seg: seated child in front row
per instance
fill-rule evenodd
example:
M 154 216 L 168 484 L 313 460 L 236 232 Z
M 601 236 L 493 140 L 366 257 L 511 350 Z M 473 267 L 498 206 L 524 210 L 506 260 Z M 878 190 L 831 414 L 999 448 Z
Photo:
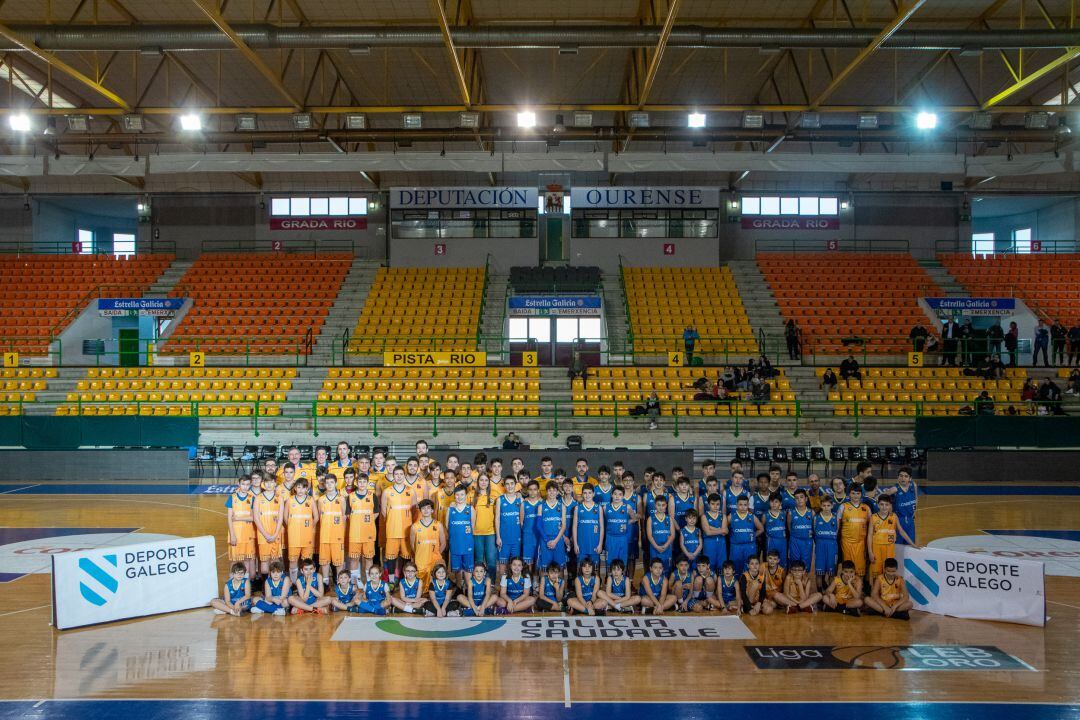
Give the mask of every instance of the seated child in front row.
M 230 614 L 237 617 L 251 608 L 251 585 L 246 576 L 247 570 L 244 562 L 234 562 L 230 569 L 230 577 L 224 584 L 222 598 L 215 598 L 210 601 L 211 606 L 217 614 Z
M 643 578 L 640 585 L 641 606 L 646 613 L 661 615 L 665 611 L 673 608 L 676 603 L 676 597 L 668 592 L 668 583 L 664 573 L 665 563 L 661 558 L 654 556 L 650 564 L 650 571 Z
M 778 607 L 785 607 L 787 613 L 803 612 L 812 613 L 816 611 L 816 605 L 822 598 L 822 594 L 814 589 L 813 580 L 806 572 L 805 563 L 801 560 L 793 560 L 790 565 L 790 571 L 785 580 L 783 591 L 774 594 L 773 599 Z
M 399 584 L 397 596 L 391 596 L 390 601 L 394 608 L 401 612 L 422 614 L 430 616 L 434 614 L 428 606 L 427 600 L 422 595 L 422 582 L 419 578 L 417 565 L 410 560 L 405 562 L 403 569 L 404 577 Z
M 524 560 L 519 557 L 512 557 L 509 562 L 509 573 L 503 576 L 500 582 L 499 596 L 496 601 L 500 613 L 512 614 L 522 612 L 530 612 L 536 602 L 536 597 L 532 595 L 531 578 L 524 573 Z
M 866 607 L 889 618 L 909 620 L 909 611 L 913 605 L 908 595 L 904 579 L 898 575 L 898 564 L 895 558 L 889 558 L 884 561 L 884 570 L 883 574 L 875 578 L 870 597 L 865 599 Z
M 563 599 L 565 592 L 564 584 L 561 576 L 562 568 L 557 562 L 553 561 L 546 566 L 546 575 L 540 579 L 535 609 L 541 612 L 562 612 L 564 608 Z
M 716 585 L 716 578 L 711 571 L 709 557 L 700 554 L 695 561 L 696 566 L 692 584 L 692 591 L 687 606 L 687 611 L 707 611 L 719 608 L 723 605 L 715 597 Z
M 467 587 L 463 589 L 457 598 L 463 609 L 462 614 L 466 616 L 482 616 L 491 613 L 497 599 L 491 589 L 490 579 L 487 575 L 487 567 L 485 563 L 481 562 L 475 564 L 472 574 L 467 583 Z
M 574 581 L 574 593 L 568 598 L 567 603 L 572 613 L 594 615 L 603 615 L 607 608 L 607 604 L 601 591 L 601 584 L 599 578 L 595 573 L 595 566 L 591 557 L 584 557 L 579 564 L 579 574 Z
M 846 615 L 860 616 L 859 608 L 863 606 L 862 591 L 861 583 L 855 573 L 854 561 L 846 560 L 841 563 L 841 571 L 839 575 L 833 578 L 823 595 L 823 603 L 828 609 L 841 612 Z
M 260 614 L 287 615 L 289 604 L 288 600 L 291 590 L 291 583 L 288 577 L 284 572 L 284 566 L 281 560 L 274 560 L 268 565 L 269 572 L 264 583 L 264 596 L 255 602 L 251 609 L 252 614 Z
M 378 615 L 386 615 L 391 605 L 390 590 L 389 586 L 382 578 L 382 569 L 377 565 L 372 565 L 368 570 L 368 580 L 362 588 L 363 600 L 357 605 L 357 612 Z
M 324 599 L 323 584 L 322 580 L 315 570 L 315 564 L 311 558 L 303 558 L 300 562 L 300 572 L 294 584 L 295 594 L 290 596 L 288 600 L 292 608 L 292 614 L 297 615 L 307 613 L 313 613 L 326 614 L 330 599 Z
M 735 575 L 735 567 L 733 561 L 727 560 L 722 565 L 722 574 L 717 586 L 717 590 L 714 594 L 713 601 L 714 606 L 719 608 L 725 614 L 741 614 L 742 606 L 741 587 Z
M 437 617 L 460 616 L 461 605 L 456 599 L 456 588 L 449 579 L 446 564 L 439 563 L 432 569 L 432 579 L 429 589 L 430 603 Z
M 598 593 L 605 602 L 614 612 L 625 613 L 633 613 L 635 607 L 641 604 L 641 596 L 632 593 L 632 581 L 628 579 L 625 572 L 626 568 L 624 562 L 620 559 L 616 559 L 611 562 L 605 588 Z

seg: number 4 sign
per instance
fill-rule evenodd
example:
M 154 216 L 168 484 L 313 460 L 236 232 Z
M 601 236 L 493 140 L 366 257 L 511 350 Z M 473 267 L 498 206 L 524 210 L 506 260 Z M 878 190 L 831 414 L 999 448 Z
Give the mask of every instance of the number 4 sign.
M 663 254 L 666 256 L 673 256 L 675 253 L 675 243 L 663 243 Z

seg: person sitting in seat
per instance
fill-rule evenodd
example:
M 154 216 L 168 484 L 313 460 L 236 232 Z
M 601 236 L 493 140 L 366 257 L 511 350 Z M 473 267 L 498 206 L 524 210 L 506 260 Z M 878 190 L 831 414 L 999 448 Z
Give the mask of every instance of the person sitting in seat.
M 994 415 L 995 411 L 995 406 L 993 400 L 987 391 L 983 390 L 975 401 L 975 410 L 977 415 Z
M 862 378 L 859 364 L 855 359 L 853 354 L 849 354 L 847 358 L 839 365 L 840 376 L 848 385 L 853 377 L 861 382 Z
M 831 392 L 835 390 L 838 383 L 838 379 L 836 374 L 832 368 L 826 368 L 822 376 L 819 387 L 827 392 Z
M 769 402 L 771 398 L 771 388 L 770 384 L 759 377 L 755 377 L 751 383 L 750 394 L 750 400 L 757 405 L 760 405 Z

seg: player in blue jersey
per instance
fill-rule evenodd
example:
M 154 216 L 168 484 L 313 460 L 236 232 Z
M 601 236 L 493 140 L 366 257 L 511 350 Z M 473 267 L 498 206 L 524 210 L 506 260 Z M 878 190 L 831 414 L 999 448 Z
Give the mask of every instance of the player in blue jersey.
M 568 599 L 567 604 L 572 611 L 579 614 L 596 615 L 603 615 L 607 608 L 607 604 L 601 591 L 602 587 L 599 577 L 595 572 L 595 563 L 588 557 L 583 557 L 580 562 L 580 572 L 574 581 L 574 591 Z
M 380 568 L 374 565 L 368 569 L 368 579 L 362 588 L 363 600 L 359 603 L 357 611 L 364 614 L 386 615 L 391 606 L 389 584 L 383 581 Z
M 563 567 L 554 561 L 546 566 L 545 573 L 539 582 L 535 609 L 541 612 L 562 612 L 564 608 L 563 601 L 565 594 L 565 584 L 562 578 Z
M 581 493 L 582 497 L 581 501 L 575 504 L 572 528 L 572 546 L 575 554 L 579 561 L 587 558 L 593 561 L 594 568 L 599 565 L 600 555 L 603 550 L 604 531 L 603 516 L 603 508 L 595 500 L 594 487 L 587 482 L 582 488 Z
M 636 572 L 637 560 L 640 555 L 641 537 L 641 525 L 643 514 L 641 499 L 642 495 L 636 484 L 636 479 L 632 471 L 625 471 L 622 478 L 623 488 L 623 500 L 630 510 L 632 517 L 629 527 L 626 566 L 626 575 L 632 579 Z
M 391 603 L 394 608 L 402 612 L 413 614 L 433 615 L 423 594 L 423 584 L 419 577 L 416 564 L 410 560 L 405 563 L 403 568 L 404 576 L 397 588 L 397 597 L 391 596 Z
M 886 491 L 893 496 L 893 509 L 899 521 L 899 525 L 913 542 L 916 542 L 916 536 L 915 515 L 917 510 L 918 496 L 918 487 L 912 479 L 911 469 L 907 467 L 901 467 L 898 472 L 897 482 L 895 486 Z M 899 533 L 895 544 L 901 545 L 907 544 L 906 539 Z
M 782 501 L 778 493 L 774 493 L 770 498 L 770 509 L 764 516 L 764 529 L 766 540 L 766 553 L 776 551 L 780 559 L 780 566 L 786 568 L 787 560 L 787 514 L 782 508 Z
M 838 559 L 838 518 L 833 512 L 834 502 L 831 495 L 823 495 L 821 499 L 821 512 L 815 515 L 814 522 L 814 557 L 813 570 L 816 576 L 818 589 L 823 591 L 829 587 L 833 578 L 836 574 Z
M 216 613 L 238 616 L 251 609 L 251 584 L 247 577 L 246 563 L 238 561 L 233 563 L 230 569 L 230 578 L 224 583 L 222 597 L 211 599 L 210 604 Z
M 677 525 L 677 529 L 681 530 L 685 523 L 686 512 L 695 508 L 696 502 L 696 497 L 691 488 L 691 483 L 689 478 L 685 476 L 680 476 L 676 482 L 675 491 L 671 496 L 671 505 L 669 509 Z
M 474 566 L 472 574 L 457 598 L 463 609 L 461 613 L 465 616 L 473 616 L 480 617 L 492 613 L 497 600 L 496 595 L 492 592 L 490 579 L 487 573 L 487 565 L 481 561 Z
M 735 564 L 729 560 L 723 563 L 720 577 L 718 581 L 715 596 L 721 607 L 722 612 L 726 614 L 740 614 L 742 607 L 741 588 L 735 573 Z
M 432 577 L 428 592 L 432 609 L 437 617 L 460 616 L 460 605 L 456 599 L 455 585 L 450 581 L 446 566 L 438 563 L 432 571 Z
M 521 554 L 526 566 L 526 572 L 532 577 L 537 578 L 542 570 L 537 564 L 539 522 L 540 507 L 543 502 L 540 492 L 540 483 L 536 480 L 527 480 L 527 497 L 523 500 L 522 515 L 522 550 Z
M 785 512 L 789 512 L 794 509 L 796 505 L 795 494 L 799 488 L 798 483 L 798 473 L 788 472 L 785 481 L 779 492 L 782 504 L 782 508 Z
M 795 491 L 796 506 L 788 514 L 788 557 L 789 563 L 797 560 L 801 561 L 806 569 L 811 568 L 813 563 L 813 538 L 814 514 L 808 505 L 808 495 L 805 489 L 800 488 Z
M 352 612 L 358 612 L 359 600 L 359 593 L 349 573 L 340 572 L 333 588 L 333 593 L 328 594 L 324 597 L 328 602 L 328 606 L 331 611 Z
M 694 578 L 689 560 L 684 556 L 677 558 L 669 583 L 670 590 L 675 599 L 675 611 L 680 612 L 687 612 L 691 609 L 690 604 L 692 596 Z
M 520 557 L 510 560 L 508 573 L 500 579 L 499 596 L 496 601 L 498 608 L 496 612 L 511 614 L 531 611 L 536 602 L 536 598 L 532 593 L 532 582 L 530 577 L 524 573 L 524 563 Z
M 538 522 L 538 567 L 546 567 L 553 562 L 563 569 L 567 563 L 566 547 L 564 541 L 566 533 L 566 526 L 564 506 L 559 497 L 559 486 L 555 483 L 549 483 L 547 490 L 547 499 L 541 504 Z
M 616 485 L 612 480 L 610 469 L 606 465 L 601 465 L 598 470 L 598 481 L 594 488 L 594 501 L 600 505 L 605 506 L 611 502 L 612 491 Z
M 740 575 L 746 570 L 748 558 L 757 557 L 758 547 L 757 539 L 763 532 L 763 526 L 754 514 L 748 509 L 749 499 L 741 495 L 737 502 L 736 509 L 728 516 L 729 542 L 729 557 L 735 564 L 736 573 Z
M 608 606 L 613 612 L 624 613 L 633 613 L 635 608 L 641 604 L 641 596 L 633 592 L 632 582 L 626 575 L 624 562 L 620 559 L 612 559 L 609 565 L 609 572 L 604 589 L 601 593 Z
M 696 564 L 697 557 L 701 554 L 703 547 L 702 533 L 698 526 L 699 517 L 697 511 L 692 509 L 685 511 L 684 524 L 679 533 L 679 547 L 682 554 L 692 566 Z
M 735 510 L 738 497 L 744 494 L 748 496 L 753 492 L 745 483 L 744 474 L 740 471 L 736 471 L 732 473 L 730 482 L 726 488 L 722 491 L 723 503 L 722 510 L 726 516 Z
M 504 576 L 510 559 L 522 555 L 522 533 L 523 499 L 518 492 L 516 478 L 508 474 L 503 481 L 504 493 L 496 499 L 495 519 L 496 543 L 498 554 L 498 576 Z
M 578 486 L 576 479 L 564 478 L 560 484 L 561 493 L 560 497 L 563 507 L 565 526 L 563 537 L 564 551 L 566 558 L 565 562 L 569 578 L 577 573 L 577 554 L 574 548 L 573 539 L 573 525 L 580 489 L 584 487 L 585 482 Z
M 451 572 L 457 574 L 457 585 L 463 588 L 474 566 L 474 541 L 475 509 L 467 502 L 467 488 L 463 485 L 458 485 L 454 491 L 454 503 L 448 508 L 447 517 Z
M 661 562 L 665 575 L 670 572 L 672 565 L 673 545 L 675 538 L 674 522 L 667 511 L 668 501 L 667 496 L 662 495 L 655 498 L 654 510 L 647 519 L 646 526 L 646 537 L 650 550 L 650 557 Z
M 718 607 L 715 595 L 717 582 L 716 577 L 710 568 L 708 558 L 700 555 L 695 562 L 695 568 L 693 576 L 691 597 L 687 605 L 687 611 L 706 611 Z
M 270 614 L 282 616 L 287 614 L 289 605 L 288 598 L 291 591 L 291 581 L 284 572 L 284 563 L 280 560 L 275 560 L 269 563 L 269 572 L 264 582 L 264 588 L 263 597 L 254 603 L 251 610 L 252 614 Z
M 703 538 L 703 556 L 707 558 L 714 573 L 718 573 L 723 563 L 728 557 L 726 536 L 728 531 L 726 518 L 722 511 L 722 496 L 715 493 L 707 497 L 706 508 L 701 517 L 701 527 Z
M 645 574 L 640 584 L 641 605 L 645 614 L 661 615 L 675 606 L 676 598 L 668 592 L 668 582 L 663 562 L 659 557 L 655 557 L 650 564 L 649 572 Z

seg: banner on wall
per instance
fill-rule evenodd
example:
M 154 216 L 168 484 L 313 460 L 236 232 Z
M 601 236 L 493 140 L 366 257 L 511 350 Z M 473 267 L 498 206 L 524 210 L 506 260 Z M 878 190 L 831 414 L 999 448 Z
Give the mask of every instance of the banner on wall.
M 98 316 L 105 317 L 145 316 L 164 317 L 172 317 L 181 309 L 186 299 L 182 298 L 98 298 Z
M 367 226 L 367 219 L 356 217 L 329 217 L 310 216 L 308 217 L 278 217 L 269 219 L 269 229 L 273 231 L 336 231 L 365 230 Z
M 384 367 L 482 367 L 487 365 L 487 354 L 483 352 L 447 352 L 443 351 L 423 352 L 385 351 L 384 356 Z
M 931 613 L 963 618 L 1001 621 L 1040 626 L 1045 626 L 1044 563 L 971 553 L 897 545 L 897 558 L 915 609 Z
M 741 229 L 754 230 L 835 230 L 840 228 L 840 218 L 816 217 L 759 216 L 745 216 L 741 217 Z
M 715 187 L 573 187 L 571 191 L 571 206 L 574 210 L 596 208 L 670 208 L 715 209 L 720 206 L 720 190 Z
M 390 201 L 392 209 L 492 208 L 505 209 L 526 209 L 537 210 L 539 206 L 539 190 L 535 187 L 507 187 L 438 187 L 416 188 L 391 188 L 390 193 Z
M 508 298 L 508 310 L 510 315 L 517 316 L 599 316 L 601 312 L 601 297 L 594 295 L 515 295 Z
M 214 537 L 204 536 L 124 546 L 112 546 L 52 555 L 52 581 L 54 622 L 56 629 L 66 629 L 205 606 L 219 591 L 216 569 L 216 549 Z
M 1016 303 L 1014 298 L 962 298 L 928 297 L 924 300 L 933 311 L 957 311 L 969 315 L 995 315 L 1010 314 L 1016 310 Z

